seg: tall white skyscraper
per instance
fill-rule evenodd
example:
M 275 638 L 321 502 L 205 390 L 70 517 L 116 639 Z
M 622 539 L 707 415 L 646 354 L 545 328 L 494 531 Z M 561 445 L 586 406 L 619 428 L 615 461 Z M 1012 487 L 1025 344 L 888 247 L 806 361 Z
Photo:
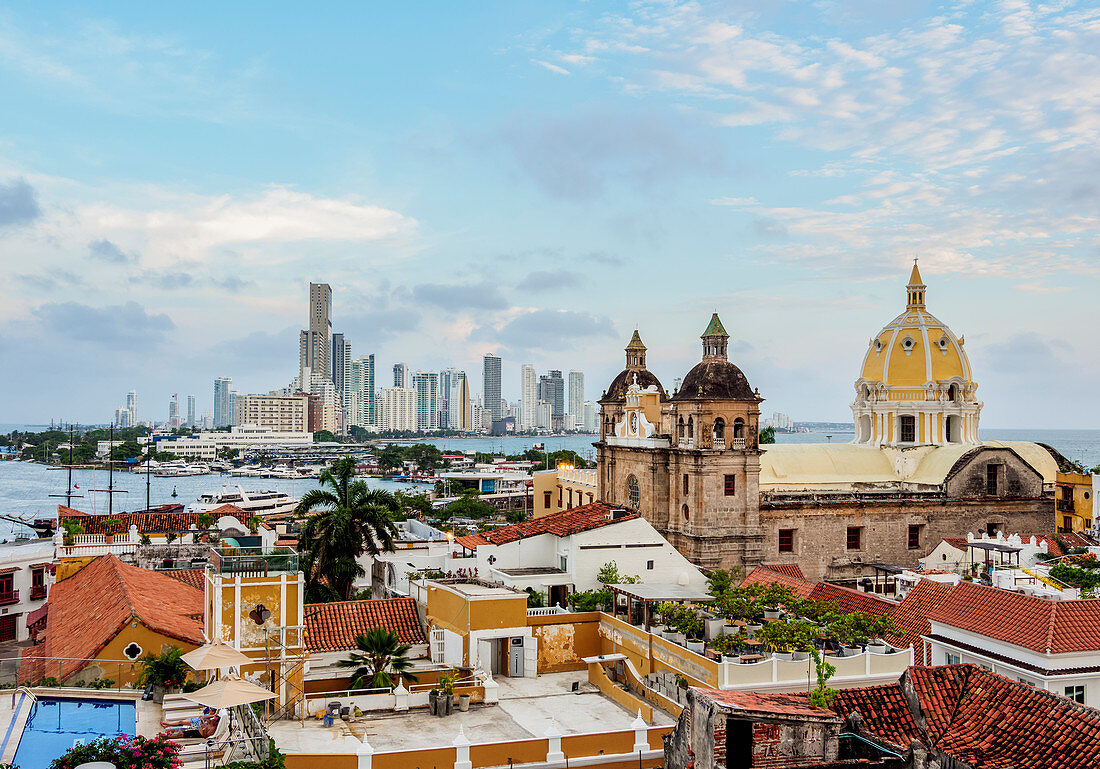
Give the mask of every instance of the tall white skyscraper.
M 533 366 L 525 363 L 521 368 L 521 407 L 520 430 L 529 431 L 536 429 L 536 416 L 538 397 L 538 380 Z
M 584 417 L 583 428 L 586 432 L 593 433 L 598 432 L 599 426 L 598 420 L 599 408 L 598 404 L 587 400 L 584 405 Z
M 309 328 L 300 332 L 300 381 L 304 389 L 310 378 L 304 374 L 305 369 L 310 369 L 313 375 L 319 375 L 331 381 L 331 287 L 327 284 L 309 283 Z
M 416 415 L 417 413 L 417 430 L 425 431 L 439 428 L 439 372 L 416 372 L 412 376 L 412 387 L 416 390 L 417 396 Z
M 383 388 L 379 394 L 378 410 L 379 414 L 378 426 L 379 430 L 405 430 L 412 431 L 417 429 L 417 391 L 412 388 L 395 388 Z
M 232 377 L 219 377 L 214 380 L 214 391 L 213 395 L 214 407 L 214 428 L 230 427 L 234 422 L 232 391 Z
M 483 359 L 483 402 L 485 407 L 492 415 L 492 419 L 500 419 L 503 415 L 503 406 L 501 398 L 501 358 L 489 352 Z
M 331 343 L 331 380 L 342 397 L 346 401 L 350 392 L 350 370 L 352 359 L 352 345 L 351 340 L 347 338 L 341 333 L 333 333 Z
M 376 426 L 377 422 L 374 382 L 375 378 L 374 363 L 374 354 L 359 357 L 351 363 L 349 375 L 350 395 L 349 413 L 351 420 L 349 424 L 364 427 Z
M 394 387 L 401 388 L 405 388 L 409 386 L 408 367 L 406 363 L 398 363 L 393 366 L 393 377 Z
M 570 370 L 568 377 L 568 412 L 569 418 L 566 425 L 566 429 L 583 429 L 584 419 L 584 373 L 577 370 Z
M 137 424 L 136 415 L 137 395 L 136 390 L 132 390 L 127 394 L 126 403 L 126 410 L 128 413 L 128 425 L 126 426 L 132 427 Z
M 187 394 L 187 415 L 186 424 L 193 427 L 196 423 L 196 398 L 194 394 Z

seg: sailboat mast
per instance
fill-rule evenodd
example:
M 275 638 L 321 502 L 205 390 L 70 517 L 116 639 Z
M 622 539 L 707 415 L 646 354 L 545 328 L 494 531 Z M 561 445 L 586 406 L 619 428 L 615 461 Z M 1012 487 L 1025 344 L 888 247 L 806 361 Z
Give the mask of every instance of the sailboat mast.
M 69 451 L 68 474 L 68 481 L 66 497 L 66 507 L 71 509 L 72 487 L 73 444 L 73 426 L 70 422 L 69 437 Z
M 146 472 L 147 485 L 146 502 L 146 511 L 151 510 L 150 494 L 151 482 L 150 461 L 152 456 L 154 443 L 150 434 L 148 437 L 149 442 L 146 447 L 147 451 Z
M 114 424 L 112 423 L 110 427 L 109 438 L 109 473 L 108 496 L 108 515 L 113 515 L 113 436 Z

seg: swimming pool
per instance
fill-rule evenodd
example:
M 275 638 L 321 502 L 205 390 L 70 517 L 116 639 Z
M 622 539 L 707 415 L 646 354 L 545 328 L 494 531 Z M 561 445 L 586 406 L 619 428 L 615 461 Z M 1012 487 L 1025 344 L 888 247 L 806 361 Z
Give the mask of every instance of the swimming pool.
M 34 715 L 27 721 L 14 758 L 14 764 L 21 769 L 47 769 L 52 761 L 67 751 L 78 740 L 89 742 L 101 736 L 115 736 L 135 733 L 136 721 L 136 706 L 134 701 L 115 700 L 45 699 L 39 699 Z

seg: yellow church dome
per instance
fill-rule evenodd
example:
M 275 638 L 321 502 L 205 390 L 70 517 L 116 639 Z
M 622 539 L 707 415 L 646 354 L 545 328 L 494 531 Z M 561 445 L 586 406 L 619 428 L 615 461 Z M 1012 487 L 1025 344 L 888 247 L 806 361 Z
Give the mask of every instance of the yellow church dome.
M 915 263 L 908 286 L 908 299 L 906 309 L 871 339 L 863 363 L 861 379 L 867 383 L 882 383 L 891 388 L 921 388 L 930 383 L 952 380 L 968 386 L 973 383 L 970 363 L 963 347 L 965 341 L 955 336 L 951 329 L 930 313 L 925 306 L 925 288 Z

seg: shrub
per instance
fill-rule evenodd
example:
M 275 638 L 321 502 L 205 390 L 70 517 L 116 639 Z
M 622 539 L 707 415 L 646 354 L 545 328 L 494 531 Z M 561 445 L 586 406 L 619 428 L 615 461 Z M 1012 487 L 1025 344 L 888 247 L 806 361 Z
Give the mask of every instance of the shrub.
M 50 764 L 50 769 L 74 769 L 82 764 L 100 761 L 114 764 L 119 769 L 176 769 L 181 765 L 178 756 L 180 745 L 161 735 L 151 739 L 134 735 L 124 735 L 113 738 L 102 737 L 88 743 L 74 746 L 68 751 Z
M 142 669 L 137 679 L 138 686 L 157 685 L 169 690 L 180 688 L 188 677 L 190 669 L 185 662 L 181 659 L 182 651 L 179 647 L 173 647 L 159 655 L 148 653 L 141 658 Z

